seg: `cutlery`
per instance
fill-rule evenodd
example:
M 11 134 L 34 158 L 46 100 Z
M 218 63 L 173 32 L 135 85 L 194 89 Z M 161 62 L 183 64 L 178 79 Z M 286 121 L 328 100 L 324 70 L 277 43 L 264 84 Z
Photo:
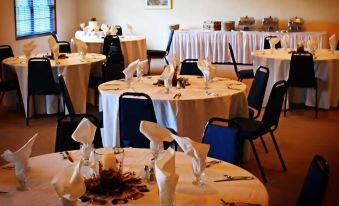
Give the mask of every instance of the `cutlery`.
M 178 98 L 178 100 L 181 96 L 181 93 L 178 93 L 174 95 L 173 98 L 173 99 Z
M 228 85 L 227 84 L 227 89 L 235 90 L 239 90 L 238 91 L 242 89 L 240 89 L 231 87 Z
M 208 168 L 212 166 L 213 165 L 218 164 L 222 162 L 221 160 L 213 160 L 206 163 L 206 168 Z
M 260 206 L 262 205 L 254 203 L 238 202 L 227 202 L 221 198 L 222 199 L 220 199 L 223 204 L 227 206 Z
M 9 192 L 4 191 L 0 191 L 0 194 L 5 194 Z
M 64 152 L 68 160 L 73 163 L 74 161 L 69 152 L 67 151 Z
M 225 177 L 225 179 L 216 180 L 213 182 L 224 182 L 231 181 L 246 180 L 252 180 L 255 178 L 251 176 L 236 176 L 224 175 Z
M 2 166 L 1 169 L 10 170 L 15 169 L 15 166 L 13 165 L 9 165 L 7 166 Z

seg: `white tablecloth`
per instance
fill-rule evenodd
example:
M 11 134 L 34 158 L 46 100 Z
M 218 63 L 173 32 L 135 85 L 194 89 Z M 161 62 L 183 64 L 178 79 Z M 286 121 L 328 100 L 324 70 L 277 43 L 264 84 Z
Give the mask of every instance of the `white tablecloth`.
M 310 36 L 314 38 L 318 41 L 318 48 L 328 48 L 328 40 L 326 32 L 292 32 L 288 33 L 272 32 L 246 31 L 214 31 L 192 30 L 187 31 L 179 30 L 174 33 L 171 49 L 171 54 L 176 53 L 179 59 L 182 61 L 189 58 L 211 58 L 213 62 L 231 62 L 228 46 L 229 41 L 230 42 L 234 51 L 235 58 L 238 63 L 252 64 L 251 52 L 264 48 L 264 39 L 266 36 L 273 35 L 281 37 L 284 35 L 289 35 L 289 48 L 295 48 L 298 41 L 302 38 L 306 43 Z
M 144 78 L 142 82 L 135 80 L 132 84 L 132 89 L 126 89 L 126 83 L 122 81 L 113 81 L 99 86 L 99 90 L 101 94 L 101 100 L 100 107 L 104 114 L 104 127 L 102 130 L 103 145 L 109 147 L 120 145 L 118 112 L 119 102 L 119 96 L 124 92 L 142 92 L 147 94 L 152 98 L 157 120 L 159 124 L 177 131 L 179 135 L 189 137 L 197 141 L 201 141 L 205 125 L 210 118 L 217 117 L 229 118 L 242 116 L 247 118 L 248 114 L 248 109 L 246 97 L 246 85 L 242 83 L 233 80 L 218 78 L 214 82 L 209 85 L 210 89 L 208 88 L 209 96 L 204 89 L 203 79 L 196 76 L 187 76 L 191 85 L 183 89 L 172 88 L 169 94 L 165 94 L 165 88 L 152 85 L 152 83 L 156 82 L 159 76 L 153 76 L 148 78 Z M 180 98 L 172 99 L 176 93 L 182 93 Z M 231 85 L 231 89 L 227 89 L 227 85 Z M 116 88 L 120 88 L 120 90 L 112 90 Z
M 338 107 L 339 101 L 339 52 L 332 53 L 330 50 L 321 49 L 316 51 L 314 60 L 315 70 L 315 74 L 318 81 L 318 90 L 319 108 L 328 109 L 331 107 Z M 271 89 L 274 83 L 280 80 L 287 80 L 289 72 L 290 65 L 291 53 L 287 52 L 291 50 L 280 49 L 273 52 L 272 54 L 270 50 L 259 50 L 252 53 L 254 61 L 253 62 L 255 70 L 260 65 L 268 67 L 270 69 L 270 73 L 264 101 L 264 105 L 266 105 Z M 289 101 L 294 102 L 305 102 L 309 106 L 315 106 L 315 100 L 314 89 L 299 89 L 295 88 L 289 92 Z
M 89 76 L 91 69 L 97 67 L 101 68 L 101 64 L 106 58 L 104 55 L 91 53 L 87 54 L 85 59 L 80 58 L 79 54 L 75 53 L 70 53 L 72 54 L 67 54 L 68 58 L 64 59 L 59 59 L 58 64 L 53 60 L 51 60 L 52 71 L 53 71 L 56 80 L 58 74 L 63 74 L 67 87 L 75 109 L 75 113 L 86 113 L 86 103 L 88 86 Z M 26 98 L 27 100 L 28 72 L 28 63 L 26 58 L 22 57 L 12 57 L 4 60 L 3 63 L 4 64 L 12 69 L 14 69 L 17 75 L 25 109 L 27 115 L 27 105 Z M 44 113 L 51 114 L 57 112 L 57 97 L 53 95 L 48 95 L 47 97 L 41 96 L 36 96 L 36 105 L 37 113 Z M 30 114 L 32 114 L 33 108 L 32 100 L 31 99 L 30 110 Z
M 147 53 L 146 55 L 147 48 L 146 41 L 146 37 L 142 36 L 124 35 L 123 36 L 119 36 L 123 55 L 124 55 L 124 61 L 126 68 L 129 63 L 130 63 L 138 59 L 141 60 L 146 60 L 147 58 Z M 85 42 L 88 46 L 88 50 L 89 52 L 98 53 L 102 53 L 104 39 L 99 37 L 95 35 L 84 35 L 82 31 L 78 31 L 75 36 L 77 38 Z
M 267 191 L 265 187 L 258 179 L 216 183 L 212 181 L 224 178 L 224 173 L 233 176 L 238 175 L 253 176 L 251 173 L 234 165 L 227 163 L 216 164 L 205 170 L 205 176 L 206 186 L 202 187 L 197 187 L 192 184 L 194 177 L 191 164 L 191 158 L 185 155 L 181 152 L 176 152 L 176 171 L 179 175 L 179 181 L 176 190 L 176 205 L 180 206 L 197 205 L 223 205 L 220 200 L 222 197 L 225 201 L 234 202 L 232 201 L 240 202 L 257 203 L 266 206 L 270 203 Z M 5 191 L 10 192 L 7 194 L 0 194 L 1 205 L 8 206 L 47 206 L 59 206 L 58 197 L 56 193 L 52 188 L 51 183 L 52 177 L 63 169 L 71 164 L 68 160 L 64 160 L 60 154 L 54 153 L 30 158 L 31 169 L 29 172 L 29 182 L 32 190 L 28 191 L 16 191 L 17 182 L 14 175 L 14 170 L 8 170 L 0 169 L 0 191 Z M 149 163 L 152 156 L 149 150 L 126 148 L 125 152 L 124 169 L 137 172 L 141 171 L 144 165 Z M 151 192 L 145 193 L 145 196 L 137 200 L 129 200 L 128 205 L 158 205 L 159 201 L 157 188 L 156 184 L 152 185 L 147 185 Z M 74 157 L 78 156 L 78 150 L 70 153 Z M 88 203 L 82 203 L 78 202 L 78 205 L 88 205 Z M 109 203 L 106 205 L 112 205 L 110 202 L 111 198 L 107 198 Z

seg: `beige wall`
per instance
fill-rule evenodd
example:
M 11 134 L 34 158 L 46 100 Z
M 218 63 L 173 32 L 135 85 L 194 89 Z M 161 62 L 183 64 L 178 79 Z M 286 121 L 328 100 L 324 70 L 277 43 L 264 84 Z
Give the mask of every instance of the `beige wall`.
M 329 34 L 336 33 L 339 38 L 339 17 L 338 12 L 339 4 L 338 0 L 173 0 L 173 9 L 169 10 L 144 10 L 144 0 L 78 0 L 78 9 L 79 21 L 88 21 L 89 18 L 96 17 L 100 23 L 115 24 L 121 25 L 125 28 L 126 23 L 134 24 L 135 32 L 146 35 L 149 47 L 154 48 L 164 47 L 166 43 L 167 25 L 174 23 L 180 23 L 181 28 L 202 27 L 203 20 L 236 20 L 241 16 L 253 16 L 258 20 L 268 16 L 275 16 L 279 18 L 281 29 L 286 29 L 287 25 L 287 19 L 297 15 L 303 17 L 306 23 L 306 30 L 323 31 L 327 31 Z
M 4 44 L 8 44 L 12 46 L 15 55 L 19 55 L 23 53 L 21 50 L 23 44 L 28 42 L 32 40 L 36 41 L 38 48 L 33 52 L 44 52 L 48 51 L 47 37 L 40 37 L 21 40 L 16 41 L 15 36 L 15 23 L 14 4 L 14 0 L 1 0 L 0 7 L 0 15 L 1 13 L 0 22 L 0 45 Z M 58 38 L 61 40 L 65 39 L 66 40 L 73 36 L 78 24 L 77 17 L 76 0 L 56 0 L 57 16 L 57 26 Z

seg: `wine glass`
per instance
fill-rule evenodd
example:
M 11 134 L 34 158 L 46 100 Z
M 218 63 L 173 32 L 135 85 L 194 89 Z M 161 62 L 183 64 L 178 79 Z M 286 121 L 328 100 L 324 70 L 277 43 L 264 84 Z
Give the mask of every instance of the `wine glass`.
M 155 141 L 150 141 L 150 148 L 153 158 L 151 159 L 155 161 L 159 156 L 164 149 L 163 147 L 163 143 L 162 142 L 158 143 L 154 142 Z
M 170 86 L 170 80 L 168 79 L 166 79 L 164 80 L 165 94 L 169 94 L 170 92 L 170 88 L 171 84 Z
M 206 91 L 209 87 L 208 86 L 208 84 L 210 80 L 210 72 L 206 70 L 203 72 L 204 77 L 203 75 L 203 78 L 205 87 L 204 88 Z
M 142 80 L 143 72 L 143 68 L 144 67 L 138 66 L 137 71 L 137 77 L 139 82 L 143 81 Z
M 194 185 L 199 186 L 203 186 L 205 183 L 203 181 L 204 172 L 205 168 L 205 163 L 193 158 L 192 163 L 193 174 L 194 173 L 196 179 L 192 182 Z

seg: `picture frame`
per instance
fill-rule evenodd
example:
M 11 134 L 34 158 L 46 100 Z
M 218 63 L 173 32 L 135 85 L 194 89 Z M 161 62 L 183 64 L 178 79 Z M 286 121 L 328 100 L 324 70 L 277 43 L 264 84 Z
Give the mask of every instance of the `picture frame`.
M 171 9 L 172 7 L 172 0 L 144 0 L 145 2 L 145 9 Z

